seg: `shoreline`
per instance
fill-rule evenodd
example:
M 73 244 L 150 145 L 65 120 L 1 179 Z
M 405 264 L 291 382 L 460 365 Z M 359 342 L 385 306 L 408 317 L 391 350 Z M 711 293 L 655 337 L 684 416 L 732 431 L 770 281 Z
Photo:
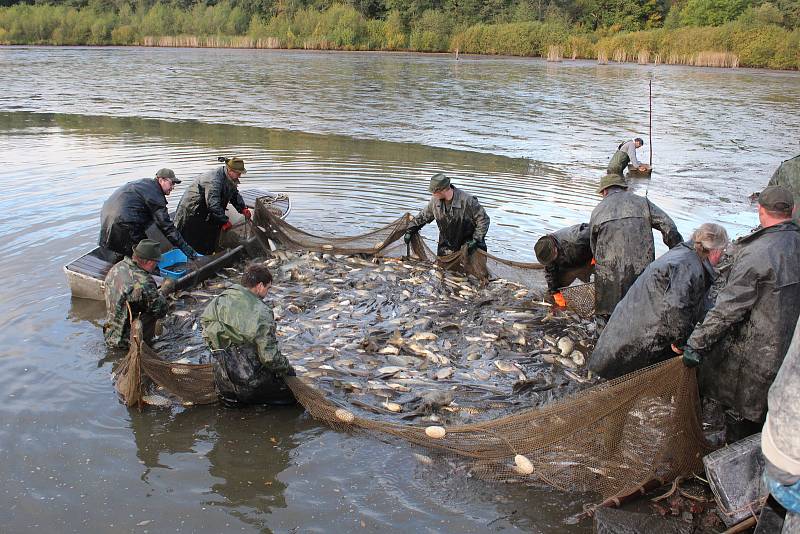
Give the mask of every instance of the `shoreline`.
M 800 69 L 778 69 L 766 67 L 700 65 L 677 63 L 652 62 L 640 63 L 633 58 L 629 61 L 608 60 L 603 62 L 596 58 L 587 57 L 565 58 L 553 61 L 544 56 L 535 56 L 504 54 L 489 54 L 442 52 L 432 52 L 409 50 L 353 50 L 329 48 L 324 49 L 310 48 L 290 48 L 247 46 L 191 46 L 187 45 L 107 44 L 0 44 L 0 50 L 11 49 L 41 48 L 46 49 L 122 49 L 227 50 L 257 51 L 283 53 L 290 52 L 298 52 L 320 54 L 376 55 L 401 55 L 410 56 L 451 58 L 457 61 L 506 60 L 522 60 L 556 64 L 574 64 L 579 62 L 601 66 L 674 67 L 736 71 L 741 72 L 800 73 Z

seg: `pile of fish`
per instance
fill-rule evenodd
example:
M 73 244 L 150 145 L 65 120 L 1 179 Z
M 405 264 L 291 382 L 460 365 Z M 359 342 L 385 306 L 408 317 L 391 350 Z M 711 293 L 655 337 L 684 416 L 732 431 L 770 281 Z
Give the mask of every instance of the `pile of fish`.
M 439 269 L 428 263 L 396 258 L 375 258 L 277 250 L 265 262 L 275 278 L 267 300 L 274 308 L 280 348 L 293 364 L 298 375 L 325 392 L 333 401 L 397 423 L 421 418 L 453 425 L 492 419 L 523 408 L 537 406 L 592 385 L 596 381 L 584 367 L 596 339 L 594 323 L 569 312 L 555 310 L 531 290 L 501 279 L 482 284 L 472 278 Z M 174 310 L 164 321 L 163 330 L 152 346 L 167 360 L 197 363 L 211 360 L 201 335 L 198 317 L 211 298 L 240 279 L 243 266 L 227 269 L 198 288 L 173 295 Z

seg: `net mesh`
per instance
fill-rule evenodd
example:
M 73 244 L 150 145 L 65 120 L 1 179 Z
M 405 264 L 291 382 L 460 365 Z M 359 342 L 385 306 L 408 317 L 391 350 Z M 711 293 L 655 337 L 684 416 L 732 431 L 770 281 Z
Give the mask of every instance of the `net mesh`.
M 297 399 L 312 416 L 339 430 L 363 432 L 385 438 L 395 438 L 458 457 L 469 463 L 474 474 L 485 479 L 548 485 L 561 490 L 594 492 L 602 496 L 607 504 L 702 469 L 701 457 L 709 450 L 701 431 L 696 375 L 676 358 L 590 388 L 538 408 L 532 408 L 490 420 L 455 426 L 435 427 L 389 422 L 367 415 L 338 399 L 332 400 L 308 378 L 287 377 L 287 383 Z M 116 387 L 127 406 L 143 406 L 145 376 L 189 405 L 216 402 L 212 364 L 165 363 L 147 344 L 141 342 L 141 325 L 133 321 L 131 349 L 118 370 Z M 341 254 L 389 255 L 407 252 L 401 238 L 410 222 L 408 214 L 378 230 L 354 237 L 332 238 L 311 235 L 257 209 L 255 229 L 264 241 L 278 241 L 283 247 Z M 512 262 L 479 253 L 488 276 L 500 276 L 524 284 L 531 281 L 535 264 Z M 593 286 L 587 283 L 564 295 L 578 313 L 590 313 L 593 306 Z M 448 268 L 472 268 L 465 250 L 438 261 Z M 417 238 L 410 246 L 415 257 L 435 262 L 435 255 Z

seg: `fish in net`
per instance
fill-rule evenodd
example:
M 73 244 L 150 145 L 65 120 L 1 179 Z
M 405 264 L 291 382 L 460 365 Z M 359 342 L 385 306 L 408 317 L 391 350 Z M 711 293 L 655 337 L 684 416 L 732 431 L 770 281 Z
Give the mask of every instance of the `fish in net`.
M 368 413 L 338 397 L 331 397 L 312 377 L 287 377 L 287 383 L 297 399 L 312 416 L 339 430 L 361 432 L 384 439 L 399 439 L 464 459 L 476 476 L 492 480 L 548 485 L 561 490 L 595 492 L 608 502 L 617 502 L 632 494 L 702 469 L 701 457 L 709 450 L 700 428 L 696 375 L 676 358 L 539 406 L 468 424 L 423 424 L 394 420 Z M 188 405 L 216 402 L 212 364 L 166 363 L 140 339 L 140 327 L 133 324 L 131 349 L 116 373 L 116 387 L 126 405 L 141 407 L 147 394 L 143 383 L 147 378 Z M 407 255 L 401 239 L 409 223 L 407 215 L 381 229 L 357 236 L 341 238 L 316 237 L 267 214 L 260 214 L 255 223 L 263 238 L 290 249 L 337 254 L 361 254 L 374 257 Z M 537 266 L 499 259 L 485 253 L 487 276 L 513 277 L 521 284 L 534 282 Z M 411 243 L 412 257 L 433 262 L 436 258 L 420 239 Z M 461 250 L 452 256 L 460 255 L 460 268 L 464 267 L 464 255 Z M 455 266 L 455 257 L 446 260 Z

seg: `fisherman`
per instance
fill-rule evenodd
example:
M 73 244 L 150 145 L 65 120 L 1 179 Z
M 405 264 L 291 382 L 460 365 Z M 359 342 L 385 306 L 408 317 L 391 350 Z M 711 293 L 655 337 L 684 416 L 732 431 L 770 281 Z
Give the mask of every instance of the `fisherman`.
M 219 158 L 226 163 L 215 169 L 202 174 L 187 188 L 179 203 L 176 214 L 176 226 L 190 245 L 203 254 L 214 254 L 220 234 L 231 229 L 232 225 L 225 211 L 230 202 L 245 218 L 250 219 L 252 215 L 238 191 L 241 176 L 247 172 L 242 158 L 234 157 L 232 158 Z
M 409 244 L 422 227 L 435 219 L 439 228 L 439 237 L 437 251 L 438 256 L 445 256 L 460 250 L 463 245 L 467 244 L 467 251 L 470 256 L 479 248 L 486 252 L 485 237 L 488 231 L 490 219 L 476 197 L 452 185 L 449 178 L 440 172 L 431 177 L 429 189 L 432 195 L 428 205 L 419 212 L 412 220 L 404 236 L 405 243 Z
M 726 409 L 726 429 L 729 444 L 761 430 L 767 407 L 767 392 L 782 363 L 800 312 L 800 227 L 792 221 L 794 202 L 792 193 L 784 187 L 768 186 L 759 196 L 758 214 L 761 226 L 752 233 L 735 241 L 730 270 L 714 305 L 701 324 L 694 329 L 683 352 L 683 359 L 688 367 L 700 365 L 699 379 L 701 395 L 712 399 Z
M 568 286 L 577 278 L 587 283 L 594 270 L 594 266 L 590 242 L 589 223 L 581 223 L 557 231 L 542 237 L 535 244 L 534 251 L 538 261 L 545 266 L 545 277 L 548 289 L 557 305 L 562 306 L 567 305 L 559 289 Z
M 764 476 L 767 487 L 777 501 L 787 509 L 783 532 L 800 532 L 800 321 L 795 329 L 794 336 L 785 358 L 768 393 L 768 411 L 761 435 L 761 446 L 765 461 L 765 471 Z
M 724 228 L 717 224 L 705 223 L 695 230 L 690 241 L 679 244 L 651 263 L 638 278 L 614 311 L 599 338 L 589 361 L 589 369 L 603 378 L 611 379 L 676 356 L 671 349 L 672 344 L 683 345 L 697 322 L 705 313 L 704 298 L 714 278 L 714 270 L 728 243 L 728 237 Z
M 166 315 L 168 305 L 164 294 L 171 290 L 172 284 L 166 284 L 161 293 L 158 289 L 156 283 L 151 274 L 155 269 L 161 256 L 159 242 L 149 239 L 143 239 L 136 245 L 130 257 L 126 257 L 111 268 L 105 279 L 105 300 L 107 312 L 106 322 L 103 328 L 106 343 L 113 348 L 129 348 L 130 321 L 138 317 L 142 320 L 144 341 L 148 343 L 154 334 L 156 320 Z
M 295 402 L 293 395 L 283 379 L 287 376 L 295 376 L 294 370 L 287 358 L 280 351 L 276 337 L 276 325 L 272 308 L 262 301 L 271 287 L 272 277 L 266 266 L 253 264 L 247 267 L 241 279 L 242 285 L 234 284 L 212 300 L 201 316 L 204 337 L 214 356 L 214 376 L 217 393 L 226 404 L 290 404 Z
M 775 171 L 769 181 L 768 185 L 771 186 L 775 185 L 784 187 L 788 189 L 793 193 L 795 205 L 800 207 L 800 155 L 783 162 Z M 798 222 L 798 214 L 800 210 L 796 210 L 795 215 L 795 222 Z
M 645 144 L 643 138 L 638 138 L 621 143 L 609 162 L 607 170 L 607 174 L 617 174 L 622 176 L 629 164 L 641 172 L 647 171 L 649 166 L 640 162 L 637 157 L 636 150 Z
M 655 252 L 652 231 L 653 227 L 661 232 L 665 244 L 670 248 L 684 240 L 669 216 L 646 198 L 628 192 L 628 185 L 620 175 L 610 174 L 603 178 L 597 191 L 604 198 L 593 210 L 590 219 L 590 243 L 595 261 L 595 315 L 599 317 L 601 323 L 610 316 L 618 302 L 623 298 L 636 279 L 655 258 Z
M 167 239 L 190 258 L 196 257 L 197 253 L 184 239 L 173 224 L 167 210 L 167 196 L 173 191 L 175 184 L 182 183 L 170 168 L 161 168 L 156 174 L 154 179 L 147 178 L 129 182 L 117 189 L 104 203 L 101 212 L 101 226 L 99 244 L 103 249 L 110 252 L 108 259 L 116 262 L 126 256 L 130 258 L 134 246 L 147 237 L 146 230 L 154 222 Z

